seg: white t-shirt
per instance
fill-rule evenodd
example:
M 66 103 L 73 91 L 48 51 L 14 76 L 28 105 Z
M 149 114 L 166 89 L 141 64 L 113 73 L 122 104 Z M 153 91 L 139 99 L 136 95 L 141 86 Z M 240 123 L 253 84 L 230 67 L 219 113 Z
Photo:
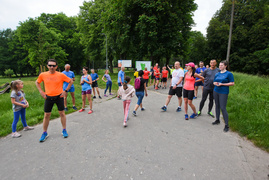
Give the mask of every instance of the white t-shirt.
M 172 86 L 176 85 L 181 77 L 184 77 L 184 71 L 183 70 L 179 68 L 180 69 L 175 69 L 172 74 Z M 181 83 L 176 86 L 178 87 L 182 87 L 182 82 L 183 84 L 182 80 Z

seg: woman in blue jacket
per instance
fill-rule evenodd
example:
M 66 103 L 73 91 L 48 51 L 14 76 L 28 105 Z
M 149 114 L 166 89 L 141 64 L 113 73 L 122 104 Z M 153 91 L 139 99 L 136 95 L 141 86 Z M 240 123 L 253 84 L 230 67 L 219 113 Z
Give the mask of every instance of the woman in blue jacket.
M 234 84 L 234 77 L 232 73 L 226 70 L 228 64 L 227 61 L 221 61 L 219 65 L 220 72 L 216 74 L 214 79 L 213 84 L 215 85 L 213 94 L 215 101 L 216 119 L 217 120 L 212 123 L 214 125 L 220 124 L 220 109 L 221 109 L 225 123 L 224 132 L 228 132 L 229 131 L 228 118 L 228 114 L 226 108 L 228 98 L 229 90 L 229 86 L 233 86 Z

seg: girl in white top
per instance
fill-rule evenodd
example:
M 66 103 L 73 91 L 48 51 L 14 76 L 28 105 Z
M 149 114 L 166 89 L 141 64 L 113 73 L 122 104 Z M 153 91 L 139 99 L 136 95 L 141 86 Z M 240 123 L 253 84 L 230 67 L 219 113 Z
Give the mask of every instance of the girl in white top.
M 122 98 L 123 102 L 124 114 L 124 121 L 123 126 L 126 127 L 127 127 L 127 121 L 129 113 L 130 106 L 131 100 L 131 98 L 135 95 L 135 91 L 134 87 L 130 85 L 130 80 L 132 79 L 128 76 L 126 76 L 124 80 L 123 86 L 120 87 L 118 91 L 118 93 Z

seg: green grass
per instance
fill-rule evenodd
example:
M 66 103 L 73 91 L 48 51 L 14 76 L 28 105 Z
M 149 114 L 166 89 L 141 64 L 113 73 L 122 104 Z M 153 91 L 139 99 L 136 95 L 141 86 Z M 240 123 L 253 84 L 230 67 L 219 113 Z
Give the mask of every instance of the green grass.
M 28 125 L 34 125 L 40 123 L 42 123 L 44 114 L 43 108 L 44 106 L 44 100 L 41 96 L 35 85 L 35 80 L 36 82 L 37 77 L 24 77 L 20 79 L 24 82 L 24 87 L 23 89 L 26 95 L 26 98 L 29 103 L 30 107 L 26 109 L 26 119 Z M 1 106 L 0 111 L 0 137 L 8 135 L 12 130 L 11 125 L 13 121 L 13 114 L 11 101 L 10 97 L 10 93 L 7 93 L 0 95 L 0 102 Z M 76 105 L 78 109 L 82 107 L 81 92 L 81 85 L 79 84 L 81 76 L 77 75 L 74 83 L 75 87 L 75 93 Z M 110 75 L 113 81 L 112 90 L 115 94 L 118 88 L 117 79 L 117 73 L 114 73 Z M 104 70 L 99 70 L 98 73 L 100 80 L 97 82 L 100 88 L 104 89 L 106 85 L 101 79 L 104 74 Z M 0 77 L 0 86 L 5 84 L 6 82 L 10 82 L 19 78 L 6 78 Z M 67 114 L 73 112 L 70 93 L 69 92 L 68 99 L 68 110 Z M 52 112 L 51 119 L 59 117 L 58 111 L 57 110 L 57 106 L 55 105 Z M 23 127 L 21 121 L 17 125 L 17 130 L 21 130 Z M 133 83 L 133 72 L 126 72 L 126 76 L 127 75 L 131 77 Z
M 229 100 L 228 101 L 227 110 L 229 114 L 229 124 L 232 130 L 238 132 L 241 136 L 245 136 L 250 140 L 256 145 L 269 152 L 269 79 L 265 77 L 261 77 L 239 73 L 233 73 L 235 80 L 235 86 L 230 88 Z

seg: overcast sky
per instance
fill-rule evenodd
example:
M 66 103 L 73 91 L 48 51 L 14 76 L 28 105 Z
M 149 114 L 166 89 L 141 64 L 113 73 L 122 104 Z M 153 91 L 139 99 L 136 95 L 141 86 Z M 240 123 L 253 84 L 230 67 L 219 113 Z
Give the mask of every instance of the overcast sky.
M 62 12 L 69 16 L 74 16 L 78 14 L 79 10 L 79 6 L 82 5 L 84 0 L 0 0 L 0 28 L 1 30 L 5 29 L 10 28 L 14 30 L 18 26 L 20 21 L 24 21 L 30 17 L 34 18 L 40 16 L 41 13 L 57 13 Z M 222 0 L 194 0 L 198 5 L 198 9 L 194 13 L 194 20 L 196 24 L 193 30 L 201 31 L 206 36 L 206 29 L 210 20 L 215 13 L 220 8 L 222 4 Z

